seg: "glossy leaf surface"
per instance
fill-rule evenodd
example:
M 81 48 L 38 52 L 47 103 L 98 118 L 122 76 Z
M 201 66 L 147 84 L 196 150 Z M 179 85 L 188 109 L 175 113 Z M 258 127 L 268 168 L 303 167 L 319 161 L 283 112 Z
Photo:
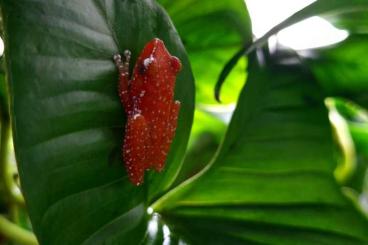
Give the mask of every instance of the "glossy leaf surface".
M 99 241 L 114 244 L 124 241 L 133 244 L 138 243 L 144 236 L 146 229 L 146 190 L 150 182 L 159 179 L 155 192 L 159 192 L 172 183 L 180 166 L 191 126 L 194 99 L 193 80 L 189 63 L 179 37 L 166 14 L 154 1 L 90 1 L 38 1 L 24 0 L 15 2 L 3 0 L 3 5 L 8 81 L 10 85 L 14 140 L 21 181 L 35 232 L 42 244 L 95 244 Z M 155 36 L 162 39 L 171 53 L 180 58 L 183 64 L 183 69 L 177 80 L 175 96 L 182 104 L 178 128 L 165 171 L 152 175 L 150 180 L 146 179 L 146 185 L 137 188 L 128 181 L 120 155 L 120 148 L 123 136 L 124 115 L 117 93 L 117 71 L 112 60 L 113 55 L 128 49 L 132 51 L 133 64 L 144 45 Z

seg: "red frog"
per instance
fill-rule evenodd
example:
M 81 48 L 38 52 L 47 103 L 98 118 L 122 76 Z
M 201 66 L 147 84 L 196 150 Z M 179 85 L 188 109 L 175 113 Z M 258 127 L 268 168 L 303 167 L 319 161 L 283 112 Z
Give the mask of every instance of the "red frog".
M 125 128 L 125 136 L 122 148 L 122 154 L 130 181 L 135 185 L 139 185 L 143 183 L 144 175 L 145 170 L 152 168 L 159 172 L 163 169 L 170 146 L 176 131 L 178 115 L 180 107 L 180 102 L 174 100 L 174 90 L 176 77 L 181 68 L 181 63 L 179 59 L 171 55 L 167 50 L 163 42 L 156 38 L 147 43 L 137 60 L 133 72 L 132 78 L 130 78 L 129 71 L 129 63 L 131 54 L 129 50 L 124 51 L 124 59 L 118 54 L 114 56 L 114 60 L 119 72 L 119 78 L 118 91 L 121 102 L 124 107 L 127 118 L 127 122 Z

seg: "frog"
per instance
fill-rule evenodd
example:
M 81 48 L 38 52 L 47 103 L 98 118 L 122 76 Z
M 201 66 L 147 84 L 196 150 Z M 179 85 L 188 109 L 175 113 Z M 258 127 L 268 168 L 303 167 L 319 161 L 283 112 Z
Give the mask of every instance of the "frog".
M 126 115 L 126 120 L 124 137 L 121 149 L 123 161 L 129 178 L 132 183 L 137 186 L 143 184 L 145 171 L 151 169 L 157 172 L 161 172 L 164 168 L 170 148 L 175 135 L 181 103 L 174 99 L 174 93 L 176 80 L 178 73 L 182 70 L 182 65 L 180 59 L 170 54 L 163 41 L 158 38 L 154 38 L 146 44 L 137 59 L 131 76 L 129 72 L 131 53 L 128 49 L 124 51 L 123 55 L 115 54 L 113 59 L 119 73 L 118 86 L 118 94 Z

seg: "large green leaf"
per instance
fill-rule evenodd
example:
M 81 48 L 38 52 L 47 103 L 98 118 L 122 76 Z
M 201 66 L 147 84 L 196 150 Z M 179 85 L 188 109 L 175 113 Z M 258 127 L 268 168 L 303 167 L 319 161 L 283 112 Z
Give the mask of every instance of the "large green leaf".
M 248 82 L 242 92 L 235 112 L 224 141 L 213 163 L 205 170 L 177 187 L 153 204 L 153 208 L 162 214 L 163 219 L 173 225 L 173 229 L 185 235 L 187 240 L 195 244 L 363 244 L 368 243 L 368 222 L 343 195 L 333 176 L 335 165 L 331 132 L 326 110 L 323 103 L 323 96 L 318 96 L 320 88 L 309 73 L 299 67 L 283 66 L 258 67 L 256 59 L 252 59 Z
M 136 244 L 142 239 L 147 227 L 146 218 L 147 188 L 150 196 L 162 192 L 172 184 L 180 167 L 191 125 L 194 101 L 193 80 L 189 63 L 178 35 L 164 11 L 151 0 L 130 1 L 106 0 L 63 1 L 49 0 L 22 0 L 18 1 L 2 0 L 2 9 L 4 18 L 7 72 L 11 95 L 11 110 L 16 154 L 22 186 L 35 232 L 42 244 L 94 244 L 104 240 L 108 244 L 116 244 L 124 241 L 128 244 Z M 175 95 L 182 103 L 176 137 L 171 149 L 167 165 L 163 173 L 151 175 L 142 187 L 135 187 L 129 182 L 119 154 L 123 136 L 124 114 L 116 92 L 118 74 L 112 60 L 112 55 L 130 48 L 132 52 L 133 63 L 144 45 L 155 36 L 163 39 L 169 51 L 181 59 L 184 67 L 177 79 Z
M 196 80 L 196 95 L 197 102 L 206 103 L 215 103 L 213 91 L 216 81 L 226 61 L 246 43 L 252 42 L 252 35 L 249 15 L 243 0 L 231 0 L 223 1 L 203 0 L 199 1 L 195 0 L 182 0 L 178 1 L 166 0 L 158 0 L 166 9 L 170 15 L 183 40 L 185 46 L 190 58 Z M 236 101 L 239 92 L 245 80 L 245 57 L 235 68 L 229 78 L 221 96 L 222 100 L 227 103 Z

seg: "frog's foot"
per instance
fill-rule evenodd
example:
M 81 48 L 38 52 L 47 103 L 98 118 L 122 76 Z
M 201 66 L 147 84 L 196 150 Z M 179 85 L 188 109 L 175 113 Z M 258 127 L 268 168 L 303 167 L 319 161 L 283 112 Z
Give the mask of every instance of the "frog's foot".
M 115 64 L 119 71 L 119 76 L 118 91 L 121 102 L 123 105 L 127 114 L 131 111 L 132 104 L 129 97 L 129 64 L 131 56 L 131 52 L 129 50 L 125 50 L 124 53 L 124 57 L 123 61 L 122 58 L 120 54 L 115 54 L 113 57 Z
M 113 59 L 117 68 L 118 68 L 120 75 L 123 75 L 128 76 L 129 74 L 129 65 L 131 56 L 131 52 L 129 50 L 125 50 L 124 53 L 124 58 L 123 60 L 120 54 L 115 54 L 113 57 Z

